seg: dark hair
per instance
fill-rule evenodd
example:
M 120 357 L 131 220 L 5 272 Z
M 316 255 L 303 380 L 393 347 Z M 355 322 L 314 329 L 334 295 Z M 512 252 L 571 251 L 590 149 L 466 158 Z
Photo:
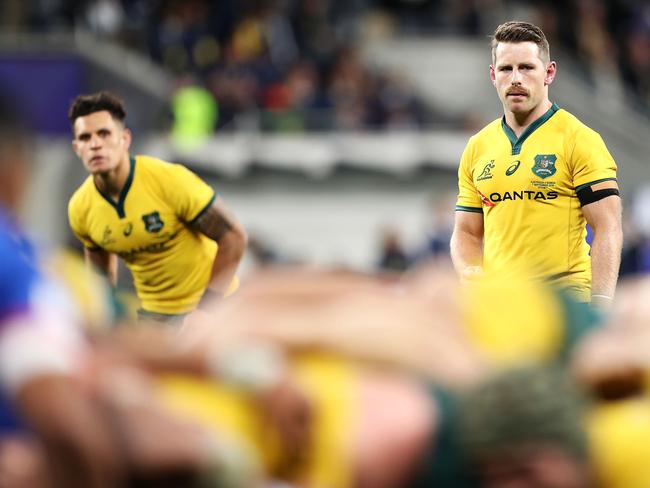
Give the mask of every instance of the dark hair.
M 112 118 L 122 123 L 126 117 L 126 112 L 124 103 L 118 96 L 106 91 L 102 91 L 92 94 L 84 95 L 80 95 L 75 98 L 71 104 L 68 113 L 70 124 L 74 127 L 75 120 L 79 117 L 85 116 L 100 111 L 107 111 L 111 114 Z
M 540 59 L 547 63 L 550 59 L 550 51 L 549 44 L 542 29 L 535 25 L 527 22 L 515 21 L 509 21 L 498 26 L 494 33 L 491 43 L 492 53 L 492 61 L 495 62 L 496 48 L 499 42 L 508 43 L 533 42 L 538 46 Z
M 558 366 L 539 366 L 522 367 L 505 371 L 490 378 L 477 387 L 465 393 L 459 401 L 459 436 L 466 451 L 475 461 L 489 455 L 528 445 L 550 445 L 563 448 L 577 459 L 585 459 L 587 455 L 586 433 L 582 427 L 586 405 L 584 396 L 567 372 Z

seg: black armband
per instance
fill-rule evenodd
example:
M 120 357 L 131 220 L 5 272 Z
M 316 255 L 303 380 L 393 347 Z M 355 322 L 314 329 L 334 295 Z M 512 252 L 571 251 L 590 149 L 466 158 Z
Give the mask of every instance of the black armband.
M 609 196 L 615 195 L 619 197 L 619 190 L 616 188 L 611 188 L 601 189 L 594 191 L 591 185 L 587 185 L 577 191 L 577 196 L 580 202 L 581 207 L 591 203 L 593 203 Z

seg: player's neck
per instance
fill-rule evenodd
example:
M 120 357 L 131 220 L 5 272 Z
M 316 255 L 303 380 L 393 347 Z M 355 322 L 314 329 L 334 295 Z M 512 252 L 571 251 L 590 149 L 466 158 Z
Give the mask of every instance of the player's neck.
M 128 154 L 126 154 L 115 168 L 108 172 L 94 175 L 94 181 L 97 188 L 103 193 L 117 201 L 128 178 L 130 170 L 130 162 Z
M 520 137 L 523 132 L 535 121 L 541 117 L 551 108 L 552 104 L 549 99 L 546 99 L 529 112 L 523 113 L 514 113 L 509 111 L 505 111 L 506 122 L 517 137 Z

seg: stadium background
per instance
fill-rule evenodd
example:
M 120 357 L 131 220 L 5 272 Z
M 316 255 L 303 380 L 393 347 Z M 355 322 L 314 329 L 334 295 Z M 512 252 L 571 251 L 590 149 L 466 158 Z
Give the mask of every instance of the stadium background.
M 499 23 L 514 18 L 540 24 L 550 38 L 552 58 L 559 61 L 559 75 L 551 89 L 551 99 L 600 132 L 617 161 L 625 206 L 626 246 L 622 274 L 650 271 L 650 5 L 642 0 L 582 0 L 534 2 L 495 0 L 223 0 L 215 1 L 73 0 L 0 1 L 0 83 L 20 104 L 38 134 L 34 144 L 35 173 L 24 216 L 34 235 L 53 244 L 77 245 L 67 228 L 66 200 L 86 175 L 71 149 L 66 107 L 77 93 L 109 89 L 124 97 L 128 108 L 127 125 L 135 131 L 133 153 L 145 153 L 187 164 L 210 182 L 244 223 L 252 239 L 242 273 L 267 262 L 297 262 L 343 265 L 368 270 L 380 267 L 399 270 L 431 255 L 445 259 L 453 212 L 457 160 L 470 134 L 502 111 L 488 77 L 489 35 Z

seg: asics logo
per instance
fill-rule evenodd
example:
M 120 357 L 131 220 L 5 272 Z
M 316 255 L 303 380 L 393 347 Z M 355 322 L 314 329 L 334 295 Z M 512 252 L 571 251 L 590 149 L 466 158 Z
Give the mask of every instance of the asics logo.
M 510 176 L 516 172 L 519 167 L 521 162 L 518 160 L 516 161 L 506 169 L 506 173 L 505 171 L 506 176 Z

